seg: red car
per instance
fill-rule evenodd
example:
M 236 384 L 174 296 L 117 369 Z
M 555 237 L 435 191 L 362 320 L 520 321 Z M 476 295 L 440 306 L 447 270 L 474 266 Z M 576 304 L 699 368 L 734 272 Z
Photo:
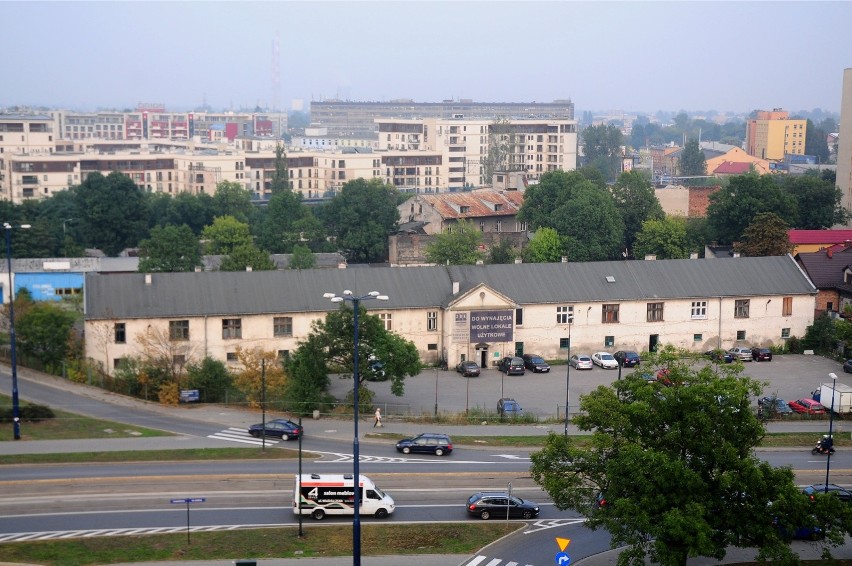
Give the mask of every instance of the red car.
M 810 414 L 814 415 L 819 414 L 825 414 L 826 410 L 820 403 L 811 399 L 800 399 L 798 400 L 788 402 L 789 407 L 796 413 Z

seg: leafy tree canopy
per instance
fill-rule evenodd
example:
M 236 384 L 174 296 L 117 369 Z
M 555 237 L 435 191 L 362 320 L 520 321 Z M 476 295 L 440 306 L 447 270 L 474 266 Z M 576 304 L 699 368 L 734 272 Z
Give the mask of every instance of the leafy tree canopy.
M 593 160 L 600 157 L 620 157 L 622 152 L 621 147 L 623 144 L 623 136 L 620 129 L 613 125 L 599 125 L 584 128 L 581 135 L 583 146 L 584 154 L 588 160 Z
M 536 231 L 542 228 L 553 228 L 562 238 L 570 261 L 593 261 L 619 259 L 624 233 L 624 225 L 611 194 L 608 190 L 600 188 L 577 172 L 554 171 L 543 174 L 537 185 L 529 187 L 526 191 L 524 202 L 518 214 L 518 219 L 528 222 L 531 230 Z
M 138 271 L 142 273 L 155 272 L 188 272 L 192 271 L 201 264 L 200 246 L 198 239 L 186 224 L 179 226 L 170 225 L 165 227 L 155 226 L 151 231 L 150 238 L 140 242 L 139 262 Z
M 559 262 L 565 254 L 565 248 L 562 240 L 557 232 L 552 228 L 541 228 L 534 233 L 524 254 L 525 261 L 532 263 L 548 263 Z
M 308 208 L 302 201 L 301 193 L 286 190 L 282 190 L 273 193 L 270 199 L 262 222 L 258 230 L 258 241 L 260 245 L 274 253 L 291 253 L 294 247 L 300 240 L 301 236 L 299 228 L 299 221 L 314 216 Z
M 842 193 L 832 178 L 823 179 L 814 172 L 810 174 L 784 177 L 782 183 L 784 190 L 794 198 L 798 204 L 798 220 L 794 226 L 800 229 L 819 229 L 830 228 L 837 224 L 845 224 L 849 217 L 841 203 Z
M 76 207 L 79 219 L 77 226 L 79 234 L 85 245 L 100 249 L 110 256 L 114 256 L 126 248 L 135 247 L 139 240 L 147 236 L 147 211 L 144 205 L 144 194 L 128 176 L 118 172 L 112 172 L 106 177 L 97 172 L 88 175 L 85 181 L 74 189 Z
M 315 267 L 316 263 L 316 259 L 314 255 L 308 247 L 303 245 L 296 245 L 293 250 L 289 265 L 290 269 L 309 269 Z
M 434 240 L 427 245 L 426 250 L 427 261 L 440 265 L 471 265 L 484 258 L 484 253 L 479 249 L 483 238 L 482 233 L 470 222 L 463 220 L 450 227 L 443 232 L 435 236 Z
M 253 241 L 250 232 L 249 225 L 236 219 L 234 216 L 222 216 L 215 219 L 213 224 L 205 227 L 202 232 L 202 239 L 207 240 L 206 245 L 208 253 L 215 254 L 229 254 L 235 249 L 239 247 L 251 244 Z
M 637 233 L 641 230 L 645 221 L 650 220 L 659 220 L 664 217 L 664 213 L 655 193 L 649 178 L 645 173 L 638 171 L 622 172 L 611 189 L 616 207 L 620 214 L 625 227 L 624 235 L 625 245 L 629 250 L 633 248 Z
M 686 222 L 683 217 L 666 217 L 662 219 L 652 219 L 644 222 L 641 230 L 637 236 L 634 248 L 634 254 L 636 258 L 641 259 L 648 255 L 654 255 L 659 259 L 685 259 L 689 257 L 691 248 L 687 233 Z
M 329 233 L 335 235 L 338 247 L 351 263 L 374 263 L 388 261 L 388 235 L 395 231 L 399 220 L 399 213 L 397 207 L 397 189 L 376 179 L 369 180 L 357 179 L 345 184 L 339 194 L 323 207 L 323 217 Z
M 739 242 L 735 246 L 735 250 L 749 257 L 784 255 L 790 253 L 794 247 L 789 240 L 788 233 L 789 227 L 776 213 L 765 212 L 756 215 L 754 219 L 744 232 Z
M 251 193 L 243 187 L 240 183 L 228 181 L 222 181 L 216 185 L 216 190 L 214 198 L 217 208 L 217 216 L 231 216 L 244 223 L 249 223 L 255 211 L 251 201 Z
M 710 195 L 707 216 L 718 242 L 722 244 L 731 244 L 738 240 L 756 215 L 762 212 L 773 212 L 790 225 L 794 225 L 798 217 L 798 209 L 795 199 L 774 182 L 772 177 L 768 175 L 759 176 L 755 174 L 732 176 L 726 186 Z
M 486 260 L 487 264 L 508 264 L 513 263 L 515 259 L 519 254 L 518 250 L 507 240 L 500 240 L 499 242 L 493 243 L 488 252 L 488 256 Z
M 766 432 L 752 409 L 753 398 L 759 395 L 764 385 L 741 375 L 738 365 L 707 365 L 697 369 L 685 363 L 673 349 L 666 348 L 648 361 L 648 372 L 666 368 L 671 385 L 648 381 L 634 372 L 611 387 L 601 386 L 580 399 L 580 413 L 572 420 L 581 430 L 591 433 L 591 441 L 581 446 L 572 437 L 551 434 L 542 450 L 532 455 L 531 476 L 547 491 L 559 509 L 574 509 L 586 517 L 590 528 L 605 528 L 612 536 L 612 547 L 629 546 L 619 557 L 619 564 L 645 564 L 646 557 L 665 566 L 686 565 L 688 557 L 701 556 L 722 559 L 728 546 L 759 548 L 759 558 L 789 563 L 795 558 L 778 527 L 792 532 L 794 528 L 809 524 L 829 526 L 828 538 L 832 545 L 842 542 L 852 523 L 852 511 L 836 497 L 818 497 L 812 502 L 802 494 L 789 467 L 775 468 L 755 455 L 753 449 Z M 606 506 L 596 506 L 598 492 L 605 496 Z
M 36 302 L 18 316 L 16 316 L 16 339 L 22 352 L 32 356 L 49 367 L 55 367 L 65 359 L 69 350 L 70 331 L 76 319 L 75 313 L 67 310 L 60 305 L 49 302 Z
M 411 342 L 392 332 L 386 330 L 383 322 L 376 315 L 368 315 L 362 304 L 359 313 L 359 381 L 363 382 L 367 373 L 367 360 L 373 358 L 383 361 L 386 374 L 391 381 L 391 390 L 394 395 L 401 396 L 404 392 L 404 382 L 406 377 L 418 374 L 421 366 L 416 346 Z M 344 302 L 337 311 L 330 312 L 324 320 L 314 322 L 308 340 L 316 340 L 325 353 L 326 363 L 334 370 L 353 372 L 354 362 L 353 334 L 354 322 L 354 311 Z
M 219 267 L 219 271 L 246 271 L 249 267 L 254 271 L 268 271 L 275 270 L 276 266 L 269 253 L 256 247 L 253 243 L 249 242 L 238 245 L 231 249 L 227 255 L 223 257 Z
M 699 176 L 707 174 L 706 167 L 706 159 L 703 151 L 701 150 L 697 139 L 690 139 L 686 144 L 682 152 L 679 161 L 679 166 L 681 174 L 687 176 Z

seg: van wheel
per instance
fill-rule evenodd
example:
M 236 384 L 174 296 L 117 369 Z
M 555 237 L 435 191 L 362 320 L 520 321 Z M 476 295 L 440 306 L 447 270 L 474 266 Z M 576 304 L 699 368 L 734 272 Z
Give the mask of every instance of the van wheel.
M 409 454 L 410 452 L 410 448 L 408 447 L 404 447 L 402 450 L 403 453 L 405 454 Z
M 438 456 L 443 456 L 444 454 L 444 453 L 443 449 L 439 448 L 437 450 L 436 448 L 435 454 Z
M 528 520 L 532 518 L 532 511 L 529 510 L 525 510 L 522 515 L 523 519 Z
M 490 518 L 490 513 L 488 510 L 484 510 L 480 512 L 480 515 L 481 519 L 486 520 Z
M 378 519 L 383 519 L 387 517 L 388 513 L 386 509 L 382 508 L 379 508 L 375 513 L 375 517 Z
M 325 514 L 324 510 L 320 509 L 315 509 L 312 513 L 311 515 L 313 519 L 318 520 L 318 521 L 323 519 L 325 515 Z

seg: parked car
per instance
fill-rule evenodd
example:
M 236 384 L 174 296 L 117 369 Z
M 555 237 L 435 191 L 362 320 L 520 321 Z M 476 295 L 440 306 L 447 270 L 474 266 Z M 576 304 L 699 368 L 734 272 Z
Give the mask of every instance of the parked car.
M 592 363 L 601 367 L 605 369 L 616 369 L 619 367 L 618 363 L 615 359 L 610 353 L 606 352 L 597 352 L 591 355 Z
M 405 454 L 414 453 L 426 453 L 441 456 L 452 453 L 453 448 L 452 441 L 448 435 L 437 433 L 423 433 L 411 438 L 403 439 L 397 442 L 396 449 L 400 452 Z
M 843 367 L 844 372 L 848 373 L 852 373 L 852 359 L 849 359 L 844 362 Z
M 384 381 L 388 379 L 385 369 L 385 365 L 383 361 L 371 356 L 368 360 L 367 366 L 363 370 L 364 379 L 368 381 Z
M 720 349 L 716 349 L 705 352 L 705 356 L 711 360 L 716 362 L 725 363 L 732 363 L 735 357 L 729 352 Z
M 772 350 L 768 348 L 752 348 L 751 353 L 753 361 L 772 361 L 773 355 Z
M 524 364 L 523 359 L 519 357 L 503 357 L 498 365 L 498 369 L 508 375 L 524 375 L 526 370 Z
M 782 416 L 790 414 L 793 412 L 789 405 L 784 400 L 774 396 L 771 397 L 767 396 L 758 399 L 758 405 L 762 410 L 766 418 L 770 418 L 774 416 Z
M 837 496 L 840 500 L 848 503 L 852 503 L 852 491 L 834 484 L 828 484 L 828 488 L 827 493 Z M 816 493 L 826 493 L 826 484 L 819 484 L 808 486 L 803 489 L 803 493 L 812 500 L 813 500 Z
M 593 365 L 591 357 L 587 355 L 583 354 L 573 354 L 569 359 L 569 365 L 579 370 L 582 369 L 586 369 L 590 370 L 593 369 Z
M 752 361 L 752 353 L 751 348 L 745 347 L 735 346 L 727 351 L 732 355 L 734 359 L 742 361 Z
M 523 410 L 516 400 L 512 398 L 502 398 L 498 400 L 497 411 L 501 418 L 510 417 L 519 417 L 523 415 Z
M 476 516 L 484 520 L 491 518 L 521 518 L 527 520 L 538 516 L 540 509 L 536 502 L 512 496 L 505 492 L 476 492 L 468 498 L 466 507 L 469 514 Z
M 816 414 L 825 414 L 826 410 L 819 402 L 812 399 L 800 399 L 798 400 L 788 402 L 788 405 L 792 411 L 798 413 L 815 415 Z
M 248 430 L 249 434 L 257 439 L 263 436 L 280 438 L 284 440 L 298 439 L 303 433 L 303 428 L 295 422 L 285 419 L 275 419 L 265 423 L 265 428 L 263 423 L 251 425 Z
M 622 367 L 634 367 L 640 365 L 640 358 L 639 354 L 633 351 L 618 351 L 613 354 L 613 356 Z
M 480 375 L 481 371 L 480 367 L 476 362 L 472 361 L 461 361 L 456 367 L 456 371 L 460 373 L 465 377 L 476 377 Z
M 534 373 L 546 373 L 550 371 L 551 367 L 541 356 L 532 354 L 524 354 L 522 357 L 525 368 L 530 370 Z

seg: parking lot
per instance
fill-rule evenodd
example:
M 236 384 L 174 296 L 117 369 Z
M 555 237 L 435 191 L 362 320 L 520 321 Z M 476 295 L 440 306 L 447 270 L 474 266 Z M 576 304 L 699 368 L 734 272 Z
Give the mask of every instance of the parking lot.
M 542 418 L 563 416 L 566 394 L 566 380 L 570 386 L 570 407 L 572 412 L 577 410 L 580 396 L 603 384 L 610 384 L 618 379 L 618 370 L 606 370 L 596 367 L 590 371 L 571 368 L 569 377 L 566 364 L 552 366 L 551 373 L 535 374 L 528 371 L 522 376 L 508 376 L 492 368 L 483 369 L 479 377 L 466 378 L 452 370 L 425 369 L 420 375 L 406 379 L 404 396 L 396 397 L 390 391 L 390 382 L 372 382 L 367 385 L 375 394 L 375 401 L 388 415 L 401 414 L 417 415 L 433 413 L 437 402 L 438 411 L 446 413 L 464 412 L 466 408 L 483 408 L 495 412 L 498 399 L 505 397 L 514 397 L 527 413 L 533 413 Z M 770 362 L 745 362 L 745 374 L 767 383 L 763 395 L 775 395 L 787 401 L 807 397 L 822 383 L 830 381 L 829 372 L 838 375 L 838 383 L 852 385 L 852 374 L 843 373 L 842 364 L 822 357 L 810 355 L 778 355 Z M 340 400 L 352 387 L 352 380 L 331 376 L 331 393 Z M 623 377 L 635 369 L 623 369 Z M 708 362 L 696 360 L 697 365 Z

